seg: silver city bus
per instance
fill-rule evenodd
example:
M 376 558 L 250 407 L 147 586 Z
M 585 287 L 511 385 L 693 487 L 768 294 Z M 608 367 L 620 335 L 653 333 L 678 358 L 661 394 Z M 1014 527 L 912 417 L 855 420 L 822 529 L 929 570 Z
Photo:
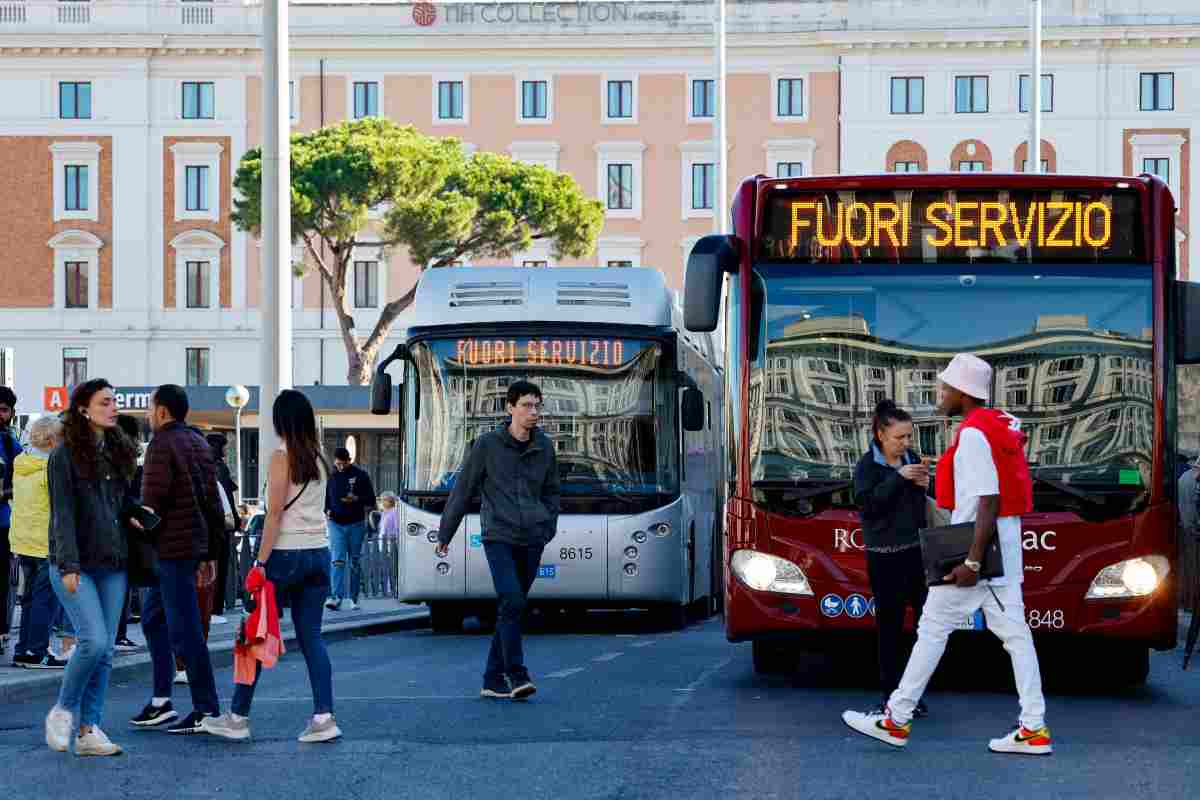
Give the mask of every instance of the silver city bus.
M 538 383 L 544 394 L 542 429 L 556 445 L 563 503 L 556 537 L 546 551 L 530 599 L 536 605 L 583 608 L 641 608 L 659 613 L 664 624 L 680 628 L 691 614 L 708 616 L 722 597 L 721 551 L 722 383 L 713 336 L 684 331 L 679 307 L 658 271 L 650 269 L 473 267 L 428 269 L 418 284 L 404 343 L 377 366 L 372 395 L 372 413 L 391 414 L 393 392 L 389 364 L 403 363 L 399 396 L 401 532 L 398 550 L 400 600 L 429 603 L 435 632 L 458 632 L 465 615 L 493 619 L 495 594 L 481 539 L 478 497 L 443 560 L 433 553 L 439 518 L 473 440 L 506 422 L 506 387 L 522 378 Z

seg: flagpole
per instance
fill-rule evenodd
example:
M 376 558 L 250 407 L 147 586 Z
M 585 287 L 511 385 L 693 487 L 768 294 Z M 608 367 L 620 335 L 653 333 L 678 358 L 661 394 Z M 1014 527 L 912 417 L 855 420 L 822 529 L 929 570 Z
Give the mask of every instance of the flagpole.
M 1027 172 L 1034 174 L 1041 173 L 1040 143 L 1042 139 L 1041 130 L 1041 112 L 1042 38 L 1042 9 L 1040 0 L 1031 0 L 1030 43 L 1032 54 L 1032 70 L 1030 84 L 1030 125 L 1029 142 L 1027 150 Z

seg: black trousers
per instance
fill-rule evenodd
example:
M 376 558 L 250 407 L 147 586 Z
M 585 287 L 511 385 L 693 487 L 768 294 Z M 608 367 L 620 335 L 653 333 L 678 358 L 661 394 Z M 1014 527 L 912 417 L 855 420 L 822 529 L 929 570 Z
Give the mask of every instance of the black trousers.
M 928 592 L 925 582 L 920 547 L 893 553 L 866 552 L 868 573 L 875 600 L 880 680 L 884 703 L 897 687 L 907 662 L 907 656 L 904 650 L 904 622 L 906 609 L 913 608 L 915 619 L 919 620 Z
M 213 597 L 212 614 L 224 616 L 227 603 L 227 595 L 230 569 L 231 565 L 231 553 L 230 534 L 226 534 L 222 541 L 223 542 L 217 562 L 217 575 Z
M 10 530 L 8 526 L 0 527 L 0 635 L 8 635 L 11 621 L 10 614 L 16 598 L 11 594 L 15 589 L 10 583 L 13 567 L 13 561 L 10 546 Z

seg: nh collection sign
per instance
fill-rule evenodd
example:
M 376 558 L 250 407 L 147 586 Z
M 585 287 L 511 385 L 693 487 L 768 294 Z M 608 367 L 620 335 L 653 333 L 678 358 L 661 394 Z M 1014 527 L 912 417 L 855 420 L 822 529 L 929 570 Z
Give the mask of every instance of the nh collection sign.
M 657 10 L 635 2 L 609 2 L 598 0 L 594 2 L 555 3 L 537 2 L 489 2 L 445 4 L 417 3 L 412 6 L 413 23 L 423 28 L 441 24 L 452 25 L 565 25 L 619 23 L 651 21 L 677 21 L 681 18 L 680 11 L 674 7 L 669 10 Z

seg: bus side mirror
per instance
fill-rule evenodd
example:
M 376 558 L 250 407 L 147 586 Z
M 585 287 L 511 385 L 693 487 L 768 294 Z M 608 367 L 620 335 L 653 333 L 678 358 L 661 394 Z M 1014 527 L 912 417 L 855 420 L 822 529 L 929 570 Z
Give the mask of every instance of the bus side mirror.
M 374 375 L 371 386 L 371 413 L 375 415 L 387 415 L 391 413 L 391 402 L 393 391 L 393 383 L 390 374 L 381 370 L 377 370 Z
M 1184 282 L 1175 282 L 1176 296 L 1176 311 L 1179 322 L 1176 328 L 1176 363 L 1183 365 L 1200 363 L 1200 283 Z
M 697 241 L 688 257 L 685 280 L 684 323 L 687 330 L 695 332 L 712 332 L 717 327 L 723 277 L 724 273 L 736 273 L 738 265 L 738 252 L 735 237 L 723 235 L 707 235 Z
M 698 388 L 688 387 L 683 391 L 681 410 L 682 424 L 685 431 L 694 432 L 704 430 L 705 412 L 703 394 Z

